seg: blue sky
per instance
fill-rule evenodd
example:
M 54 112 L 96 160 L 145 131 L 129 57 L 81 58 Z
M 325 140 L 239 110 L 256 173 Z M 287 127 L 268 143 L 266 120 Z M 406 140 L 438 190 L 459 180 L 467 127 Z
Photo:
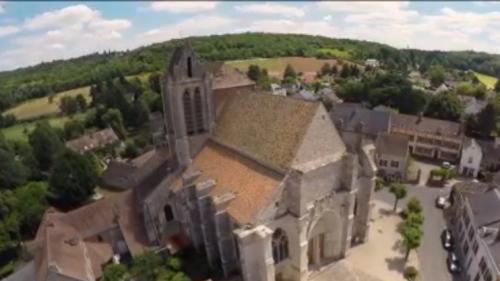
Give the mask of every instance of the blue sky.
M 474 50 L 500 53 L 500 2 L 291 2 L 171 2 L 21 2 L 0 1 L 0 71 L 57 59 L 69 58 L 104 50 L 124 50 L 176 38 L 192 35 L 202 35 L 252 31 L 317 34 L 331 37 L 361 39 L 380 42 L 403 48 L 408 46 L 413 48 L 449 50 Z

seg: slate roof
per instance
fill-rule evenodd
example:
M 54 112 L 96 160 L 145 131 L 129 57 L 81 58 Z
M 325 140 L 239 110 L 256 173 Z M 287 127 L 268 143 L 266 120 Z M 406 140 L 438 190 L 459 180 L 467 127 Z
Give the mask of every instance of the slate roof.
M 236 152 L 212 141 L 209 141 L 193 160 L 191 168 L 201 171 L 201 176 L 197 179 L 197 183 L 209 180 L 215 180 L 216 184 L 210 192 L 211 196 L 221 196 L 227 193 L 231 193 L 235 195 L 234 199 L 230 202 L 227 208 L 228 213 L 240 224 L 245 224 L 251 222 L 262 208 L 270 199 L 279 186 L 283 176 L 267 168 L 248 158 L 243 157 Z
M 253 93 L 235 93 L 227 100 L 216 120 L 216 126 L 213 137 L 216 141 L 236 150 L 243 155 L 251 157 L 257 161 L 278 170 L 284 171 L 290 167 L 301 142 L 314 115 L 320 104 L 319 102 L 310 102 L 279 96 Z
M 379 135 L 376 140 L 376 150 L 378 154 L 385 155 L 389 155 L 399 157 L 404 157 L 408 154 L 408 150 L 409 138 L 403 135 L 391 134 L 384 133 Z
M 75 139 L 66 142 L 66 146 L 76 152 L 80 153 L 84 153 L 89 151 L 93 151 L 116 143 L 120 140 L 112 128 L 108 128 L 102 130 L 87 134 Z
M 330 116 L 332 120 L 339 129 L 343 131 L 353 132 L 357 131 L 357 129 L 362 123 L 362 133 L 369 134 L 375 136 L 379 133 L 387 133 L 390 131 L 391 119 L 390 113 L 386 112 L 372 110 L 364 108 L 361 104 L 353 103 L 341 103 L 333 106 L 332 110 L 330 112 Z
M 445 136 L 450 137 L 460 137 L 464 134 L 460 123 L 456 122 L 425 117 L 405 114 L 391 113 L 391 126 L 394 128 L 412 131 L 415 131 L 421 133 L 436 134 Z

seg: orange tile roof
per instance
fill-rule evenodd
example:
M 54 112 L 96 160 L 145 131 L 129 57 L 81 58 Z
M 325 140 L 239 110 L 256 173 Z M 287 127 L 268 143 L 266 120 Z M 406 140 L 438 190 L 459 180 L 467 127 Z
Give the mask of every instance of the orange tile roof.
M 243 224 L 251 222 L 268 202 L 279 186 L 282 179 L 282 176 L 258 164 L 254 161 L 243 157 L 232 151 L 210 140 L 193 160 L 191 165 L 202 172 L 197 182 L 201 182 L 213 179 L 217 182 L 211 191 L 211 196 L 220 196 L 228 192 L 234 193 L 235 197 L 230 203 L 227 208 L 228 213 L 239 223 Z

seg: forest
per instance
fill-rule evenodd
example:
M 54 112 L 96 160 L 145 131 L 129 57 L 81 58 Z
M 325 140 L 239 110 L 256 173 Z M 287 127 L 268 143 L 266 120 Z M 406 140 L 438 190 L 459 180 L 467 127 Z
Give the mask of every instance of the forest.
M 291 34 L 252 33 L 191 37 L 187 38 L 202 59 L 209 61 L 233 60 L 255 58 L 267 58 L 289 56 L 332 58 L 339 54 L 355 62 L 360 62 L 367 58 L 376 58 L 391 69 L 404 70 L 412 68 L 426 69 L 434 65 L 465 70 L 470 69 L 497 77 L 500 75 L 500 55 L 469 51 L 455 52 L 428 51 L 394 48 L 387 45 L 365 41 L 345 39 L 337 39 L 318 36 Z M 31 98 L 49 96 L 54 93 L 100 82 L 123 75 L 132 75 L 145 72 L 160 71 L 165 67 L 174 48 L 186 39 L 175 39 L 128 51 L 120 52 L 111 51 L 100 53 L 96 53 L 68 60 L 59 60 L 10 71 L 0 72 L 0 110 L 4 110 L 14 105 Z

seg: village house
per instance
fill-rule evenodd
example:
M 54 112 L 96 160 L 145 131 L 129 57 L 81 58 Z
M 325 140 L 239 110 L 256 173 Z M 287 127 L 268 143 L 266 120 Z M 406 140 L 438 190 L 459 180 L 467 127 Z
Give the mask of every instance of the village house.
M 450 197 L 451 207 L 446 211 L 449 218 L 449 222 L 458 254 L 464 269 L 465 280 L 482 280 L 487 281 L 498 280 L 500 276 L 500 195 L 497 185 L 475 182 L 461 182 L 454 185 Z
M 113 129 L 109 128 L 86 134 L 80 137 L 66 142 L 66 146 L 70 149 L 81 154 L 92 152 L 116 145 L 121 142 L 119 138 L 116 134 Z
M 345 145 L 320 101 L 313 102 L 249 91 L 225 91 L 224 99 L 218 99 L 213 88 L 213 76 L 197 58 L 189 45 L 175 50 L 163 80 L 163 93 L 165 113 L 166 142 L 159 149 L 168 149 L 166 165 L 151 164 L 158 151 L 138 161 L 151 168 L 143 169 L 149 175 L 133 184 L 117 198 L 107 198 L 69 213 L 58 214 L 54 220 L 48 212 L 37 235 L 35 256 L 37 281 L 68 280 L 83 281 L 99 279 L 103 265 L 115 256 L 136 255 L 146 248 L 178 249 L 192 247 L 205 254 L 210 266 L 227 276 L 238 274 L 246 281 L 263 281 L 280 280 L 305 281 L 312 274 L 345 257 L 351 247 L 368 239 L 370 203 L 375 181 L 376 167 L 368 147 L 361 141 Z M 85 216 L 84 220 L 78 221 L 74 216 Z M 104 214 L 101 218 L 91 213 Z
M 480 170 L 483 155 L 481 147 L 474 139 L 470 138 L 466 138 L 463 145 L 462 150 L 458 171 L 461 175 L 471 177 L 477 177 Z
M 273 95 L 284 96 L 288 95 L 286 89 L 281 87 L 279 84 L 273 83 L 269 86 L 271 87 L 271 91 Z
M 409 141 L 408 136 L 383 133 L 378 136 L 375 143 L 376 150 L 375 157 L 375 161 L 378 167 L 379 175 L 385 179 L 401 181 L 406 179 L 408 162 L 409 160 L 409 152 L 408 147 Z
M 415 155 L 437 160 L 444 161 L 458 162 L 460 158 L 461 150 L 464 138 L 464 134 L 462 126 L 460 123 L 425 117 L 421 115 L 416 116 L 412 115 L 392 113 L 391 116 L 391 133 L 405 135 L 409 137 L 409 145 L 410 153 Z
M 365 66 L 368 66 L 374 68 L 378 68 L 380 66 L 380 62 L 376 59 L 370 58 L 371 59 L 366 59 L 364 63 Z

